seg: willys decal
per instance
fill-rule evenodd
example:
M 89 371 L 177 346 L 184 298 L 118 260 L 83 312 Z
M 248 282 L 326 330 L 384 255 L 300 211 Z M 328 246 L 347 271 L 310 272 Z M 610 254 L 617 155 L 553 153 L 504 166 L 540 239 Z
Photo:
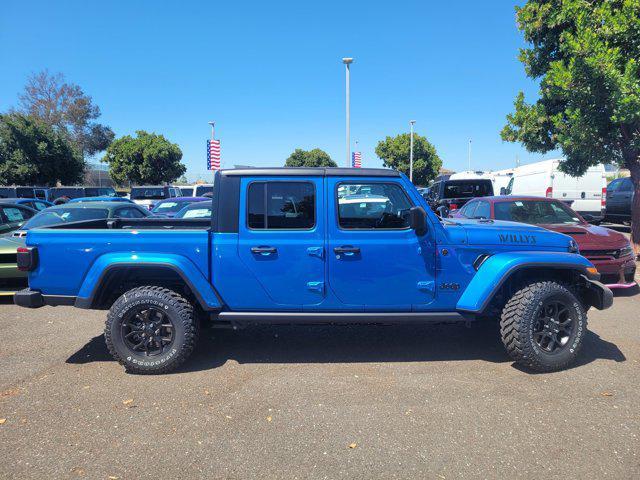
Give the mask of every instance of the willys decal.
M 501 243 L 514 243 L 536 245 L 536 235 L 514 234 L 499 234 L 499 238 Z

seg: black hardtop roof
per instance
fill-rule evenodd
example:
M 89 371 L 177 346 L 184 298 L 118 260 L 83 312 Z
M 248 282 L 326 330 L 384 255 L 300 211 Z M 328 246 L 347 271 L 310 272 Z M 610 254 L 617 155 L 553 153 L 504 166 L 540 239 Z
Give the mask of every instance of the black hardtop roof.
M 372 177 L 396 177 L 401 176 L 399 172 L 395 170 L 379 168 L 350 168 L 328 167 L 309 168 L 307 167 L 274 167 L 272 168 L 256 168 L 234 169 L 221 170 L 220 173 L 225 176 L 321 176 Z

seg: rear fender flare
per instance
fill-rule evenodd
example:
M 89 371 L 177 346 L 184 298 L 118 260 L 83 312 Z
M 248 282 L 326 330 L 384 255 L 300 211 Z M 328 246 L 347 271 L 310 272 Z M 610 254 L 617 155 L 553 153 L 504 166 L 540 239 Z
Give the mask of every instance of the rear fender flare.
M 206 277 L 193 262 L 184 256 L 173 254 L 117 253 L 101 255 L 93 264 L 84 278 L 74 306 L 82 308 L 92 308 L 93 301 L 102 285 L 108 273 L 116 269 L 128 267 L 133 268 L 164 268 L 169 269 L 177 273 L 194 294 L 200 305 L 204 310 L 218 310 L 222 308 L 223 302 Z

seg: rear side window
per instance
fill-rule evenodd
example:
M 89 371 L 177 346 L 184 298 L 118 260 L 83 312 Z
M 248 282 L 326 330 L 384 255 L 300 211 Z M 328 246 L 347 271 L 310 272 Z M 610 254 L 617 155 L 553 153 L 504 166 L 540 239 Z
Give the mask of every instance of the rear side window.
M 129 207 L 118 209 L 115 213 L 115 218 L 144 218 L 145 216 L 141 211 L 135 208 Z
M 345 194 L 340 193 L 349 189 L 337 189 L 338 220 L 340 228 L 347 229 L 404 229 L 409 228 L 408 214 L 412 205 L 401 187 L 394 183 L 371 183 L 369 184 L 358 184 L 357 192 L 367 192 L 365 193 Z
M 309 182 L 254 182 L 249 185 L 247 197 L 247 224 L 250 229 L 312 229 L 315 225 L 315 189 L 313 184 Z

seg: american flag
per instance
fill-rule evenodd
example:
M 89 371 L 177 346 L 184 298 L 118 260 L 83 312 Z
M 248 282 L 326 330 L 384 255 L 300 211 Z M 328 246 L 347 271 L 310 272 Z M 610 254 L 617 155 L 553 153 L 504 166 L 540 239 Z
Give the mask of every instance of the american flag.
M 362 158 L 361 152 L 352 152 L 352 167 L 355 168 L 359 168 L 363 167 L 361 162 Z
M 219 170 L 221 165 L 220 144 L 220 140 L 207 140 L 207 170 Z

